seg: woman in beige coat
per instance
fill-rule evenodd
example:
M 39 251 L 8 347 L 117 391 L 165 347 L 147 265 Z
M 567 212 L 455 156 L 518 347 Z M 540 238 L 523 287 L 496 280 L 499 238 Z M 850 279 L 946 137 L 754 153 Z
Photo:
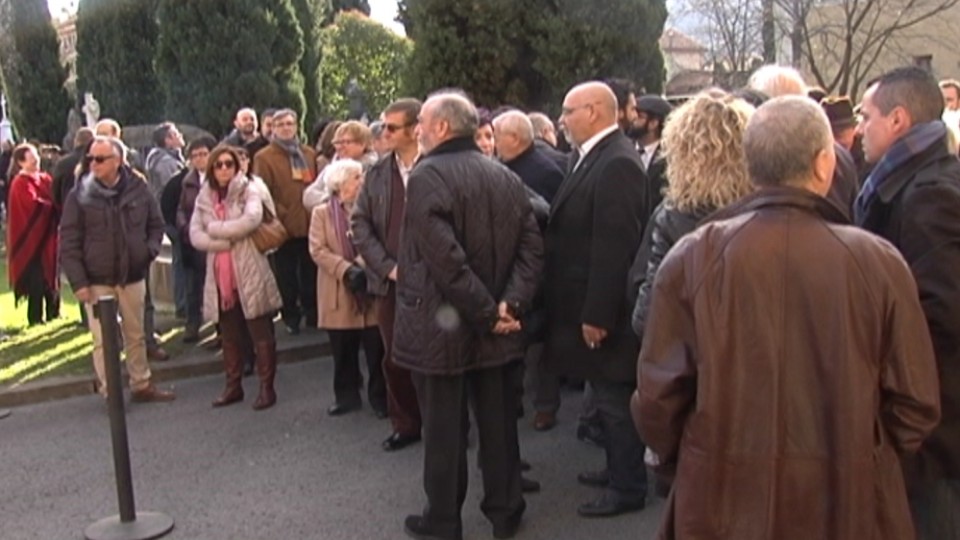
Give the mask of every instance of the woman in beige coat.
M 367 294 L 366 279 L 360 258 L 354 248 L 349 226 L 349 215 L 361 187 L 363 175 L 361 164 L 350 158 L 331 163 L 325 170 L 330 197 L 313 210 L 309 234 L 309 247 L 312 258 L 318 265 L 317 291 L 318 297 L 318 327 L 328 330 L 334 359 L 334 385 L 335 403 L 326 411 L 332 416 L 340 415 L 360 408 L 362 380 L 359 365 L 359 348 L 363 344 L 368 370 L 368 401 L 378 418 L 386 418 L 386 387 L 381 365 L 384 350 L 377 324 L 374 297 Z
M 205 318 L 220 323 L 226 382 L 225 390 L 213 403 L 214 407 L 225 406 L 242 400 L 244 395 L 241 380 L 243 355 L 255 354 L 257 371 L 260 379 L 260 393 L 253 406 L 256 411 L 270 407 L 277 401 L 273 385 L 276 369 L 276 345 L 272 317 L 282 304 L 278 288 L 266 257 L 260 253 L 250 237 L 262 221 L 264 204 L 268 202 L 259 186 L 250 180 L 240 169 L 240 156 L 233 147 L 219 146 L 210 153 L 206 173 L 206 181 L 199 192 L 190 225 L 190 240 L 196 249 L 207 252 L 207 269 L 204 287 L 203 310 Z M 246 327 L 252 340 L 253 350 L 244 351 L 244 331 Z

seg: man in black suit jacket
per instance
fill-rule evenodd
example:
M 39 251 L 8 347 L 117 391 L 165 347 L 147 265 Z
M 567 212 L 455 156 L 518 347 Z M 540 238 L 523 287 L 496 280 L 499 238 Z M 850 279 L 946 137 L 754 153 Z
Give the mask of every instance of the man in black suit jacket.
M 644 449 L 630 420 L 629 405 L 640 343 L 630 327 L 630 307 L 626 300 L 627 273 L 640 242 L 648 211 L 646 178 L 633 143 L 617 127 L 617 99 L 609 87 L 596 81 L 573 87 L 564 100 L 560 125 L 576 148 L 572 168 L 553 201 L 546 238 L 545 295 L 549 320 L 545 357 L 563 374 L 589 380 L 595 391 L 594 400 L 607 436 L 606 449 L 607 470 L 578 475 L 579 482 L 605 488 L 601 497 L 577 509 L 582 516 L 609 516 L 644 508 L 647 478 L 643 462 Z
M 526 185 L 550 203 L 553 199 L 564 178 L 564 171 L 544 153 L 534 145 L 534 133 L 533 126 L 526 114 L 512 109 L 496 117 L 493 122 L 497 152 L 503 163 L 520 177 Z

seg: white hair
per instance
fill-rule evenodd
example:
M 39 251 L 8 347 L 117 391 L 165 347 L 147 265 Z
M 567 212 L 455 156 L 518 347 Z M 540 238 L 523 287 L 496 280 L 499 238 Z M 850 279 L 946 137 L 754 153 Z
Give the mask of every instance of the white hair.
M 493 121 L 493 123 L 496 129 L 517 135 L 521 142 L 528 144 L 533 142 L 535 136 L 533 125 L 527 115 L 517 110 L 509 110 L 497 116 Z
M 748 86 L 752 89 L 762 92 L 770 99 L 790 95 L 805 95 L 807 91 L 806 84 L 798 71 L 792 67 L 770 64 L 761 67 L 749 78 Z
M 361 163 L 352 159 L 340 159 L 329 164 L 323 171 L 323 179 L 326 191 L 331 195 L 339 193 L 341 188 L 346 181 L 356 174 L 362 174 L 363 168 Z

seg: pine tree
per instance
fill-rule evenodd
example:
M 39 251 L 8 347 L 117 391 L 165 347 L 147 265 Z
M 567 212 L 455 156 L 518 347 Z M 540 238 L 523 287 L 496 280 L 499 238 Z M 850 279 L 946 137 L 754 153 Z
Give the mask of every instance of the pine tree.
M 304 93 L 306 108 L 304 127 L 310 128 L 316 124 L 320 118 L 324 90 L 322 86 L 321 66 L 323 61 L 322 50 L 322 37 L 323 23 L 332 11 L 331 0 L 292 0 L 303 35 L 305 49 L 299 65 L 301 73 L 304 79 Z
M 77 53 L 78 93 L 91 92 L 100 104 L 103 117 L 114 118 L 123 125 L 158 123 L 163 120 L 163 96 L 153 63 L 158 37 L 158 28 L 156 16 L 157 0 L 80 0 L 77 21 Z
M 156 62 L 158 78 L 165 97 L 166 117 L 173 121 L 191 123 L 214 133 L 226 133 L 237 110 L 245 105 L 260 110 L 269 107 L 288 107 L 297 111 L 302 122 L 305 109 L 304 82 L 299 63 L 304 53 L 303 35 L 291 0 L 160 0 L 158 14 L 159 38 Z
M 67 76 L 66 71 L 60 62 L 57 35 L 52 23 L 46 0 L 0 0 L 0 71 L 2 75 L 4 93 L 7 99 L 9 115 L 19 134 L 26 138 L 46 142 L 59 143 L 66 132 L 66 118 L 71 105 L 64 86 Z
M 665 0 L 528 0 L 522 3 L 511 0 L 487 0 L 481 3 L 470 0 L 403 0 L 400 4 L 400 19 L 415 42 L 415 50 L 406 81 L 407 92 L 419 96 L 439 87 L 460 86 L 481 105 L 494 106 L 505 104 L 556 111 L 566 91 L 577 82 L 606 77 L 623 77 L 655 93 L 662 87 L 663 61 L 657 42 L 666 18 Z
M 341 119 L 347 118 L 350 106 L 348 92 L 349 81 L 355 81 L 363 92 L 366 111 L 371 116 L 375 116 L 399 96 L 401 80 L 407 66 L 413 46 L 410 40 L 396 34 L 389 29 L 359 13 L 345 12 L 338 15 L 334 24 L 324 29 L 323 41 L 324 49 L 324 62 L 321 70 L 325 89 L 323 113 L 329 117 Z

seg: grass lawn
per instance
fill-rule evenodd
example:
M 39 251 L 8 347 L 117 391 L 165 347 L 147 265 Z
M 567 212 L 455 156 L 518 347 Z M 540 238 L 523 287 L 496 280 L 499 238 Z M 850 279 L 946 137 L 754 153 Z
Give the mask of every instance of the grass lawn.
M 93 347 L 91 335 L 87 329 L 79 325 L 80 318 L 78 304 L 67 282 L 61 283 L 61 317 L 52 322 L 31 327 L 27 326 L 26 313 L 27 307 L 25 299 L 16 305 L 8 282 L 6 255 L 0 249 L 0 388 L 11 387 L 46 377 L 93 374 L 91 355 Z M 181 353 L 185 348 L 180 339 L 171 342 L 172 338 L 182 333 L 182 327 L 168 315 L 157 312 L 156 320 L 164 347 L 172 356 Z

